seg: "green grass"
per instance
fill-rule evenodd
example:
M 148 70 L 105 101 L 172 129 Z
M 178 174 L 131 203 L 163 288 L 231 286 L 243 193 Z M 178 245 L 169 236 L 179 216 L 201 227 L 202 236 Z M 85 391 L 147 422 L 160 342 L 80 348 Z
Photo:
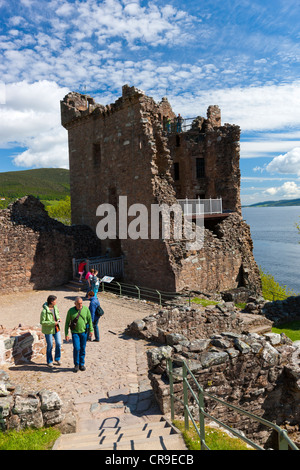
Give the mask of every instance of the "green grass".
M 20 171 L 6 172 L 0 173 L 0 196 L 8 199 L 9 200 L 16 199 L 28 195 L 32 195 L 41 199 L 48 200 L 63 199 L 70 194 L 69 170 L 53 168 L 44 168 L 39 169 Z
M 205 426 L 205 442 L 208 447 L 212 450 L 251 450 L 242 440 L 228 436 L 228 434 L 221 430 Z M 200 450 L 200 439 L 197 432 L 192 424 L 190 424 L 189 430 L 185 430 L 184 421 L 174 420 L 174 425 L 179 429 L 182 434 L 186 444 L 189 450 Z
M 208 299 L 201 299 L 196 297 L 192 299 L 191 302 L 194 303 L 204 306 L 204 307 L 210 305 L 217 305 L 219 302 L 207 300 Z
M 28 429 L 21 431 L 17 431 L 13 430 L 4 432 L 0 432 L 0 450 L 50 450 L 53 446 L 56 439 L 60 436 L 60 432 L 53 428 L 42 428 L 38 429 Z
M 292 290 L 286 287 L 287 286 L 282 286 L 275 280 L 273 276 L 268 273 L 264 273 L 260 267 L 260 272 L 262 283 L 262 287 L 263 297 L 267 300 L 273 301 L 278 300 L 283 300 L 291 296 L 295 295 L 299 295 Z M 271 332 L 278 333 L 285 333 L 287 337 L 294 341 L 300 340 L 300 321 L 295 320 L 284 324 L 280 325 L 280 327 L 273 327 Z
M 190 301 L 193 303 L 197 303 L 195 304 L 201 305 L 205 307 L 211 305 L 216 305 L 220 302 L 215 301 L 211 301 L 207 299 L 201 299 L 196 297 Z M 244 309 L 246 307 L 246 303 L 236 303 L 235 306 L 240 309 Z
M 281 334 L 282 333 L 283 333 L 293 341 L 296 341 L 300 340 L 300 323 L 299 319 L 294 321 L 290 322 L 280 325 L 280 327 L 274 327 L 272 328 L 272 332 Z
M 239 303 L 235 303 L 235 306 L 240 309 L 244 309 L 246 307 L 247 303 L 246 302 L 243 302 Z

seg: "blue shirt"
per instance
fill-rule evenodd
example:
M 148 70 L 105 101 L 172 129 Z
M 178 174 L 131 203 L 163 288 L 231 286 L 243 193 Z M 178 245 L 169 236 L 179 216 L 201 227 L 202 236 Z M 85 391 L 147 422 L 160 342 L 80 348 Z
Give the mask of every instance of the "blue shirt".
M 100 303 L 97 297 L 96 298 L 95 296 L 91 298 L 89 306 L 89 309 L 91 313 L 92 320 L 94 323 L 95 317 L 95 312 L 97 308 L 100 304 Z

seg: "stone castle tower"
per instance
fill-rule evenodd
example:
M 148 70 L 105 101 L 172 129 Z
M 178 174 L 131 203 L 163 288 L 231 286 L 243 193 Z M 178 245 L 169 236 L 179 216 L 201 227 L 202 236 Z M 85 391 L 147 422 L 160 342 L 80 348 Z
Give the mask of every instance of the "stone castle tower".
M 106 106 L 96 103 L 92 97 L 73 92 L 68 94 L 61 102 L 61 113 L 62 125 L 68 130 L 71 192 L 72 224 L 86 224 L 95 231 L 98 223 L 97 209 L 100 204 L 109 204 L 114 207 L 118 222 L 123 215 L 119 197 L 126 196 L 127 206 L 142 204 L 150 210 L 152 205 L 163 204 L 170 206 L 185 198 L 193 199 L 222 200 L 222 210 L 217 214 L 204 215 L 204 246 L 198 250 L 189 250 L 183 240 L 157 238 L 133 239 L 119 235 L 102 241 L 102 253 L 110 252 L 112 256 L 125 256 L 125 282 L 171 292 L 186 288 L 209 292 L 225 290 L 240 286 L 260 290 L 259 272 L 252 254 L 253 247 L 248 225 L 243 221 L 241 215 L 239 153 L 240 127 L 233 125 L 221 125 L 221 113 L 218 106 L 209 106 L 206 118 L 198 117 L 189 121 L 178 121 L 166 97 L 159 104 L 136 88 L 125 85 L 120 98 L 113 104 Z M 134 219 L 128 215 L 128 223 Z

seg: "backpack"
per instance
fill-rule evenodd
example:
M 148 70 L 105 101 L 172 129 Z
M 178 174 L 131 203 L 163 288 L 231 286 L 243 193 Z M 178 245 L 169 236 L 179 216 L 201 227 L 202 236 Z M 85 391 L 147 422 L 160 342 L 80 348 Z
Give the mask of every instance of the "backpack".
M 95 314 L 96 317 L 100 317 L 104 315 L 104 312 L 100 305 L 98 305 L 96 309 Z
M 92 285 L 93 283 L 95 287 L 98 287 L 100 283 L 99 284 L 99 280 L 97 276 L 95 275 L 94 274 L 91 278 Z

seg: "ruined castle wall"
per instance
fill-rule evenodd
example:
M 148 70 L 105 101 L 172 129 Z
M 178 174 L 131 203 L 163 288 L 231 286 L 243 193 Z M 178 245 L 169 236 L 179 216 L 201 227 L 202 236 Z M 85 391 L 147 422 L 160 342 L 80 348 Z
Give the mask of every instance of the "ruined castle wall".
M 0 293 L 7 293 L 14 291 L 37 289 L 47 289 L 64 284 L 73 278 L 72 267 L 72 257 L 78 257 L 91 256 L 100 253 L 100 242 L 89 228 L 84 226 L 68 227 L 50 218 L 42 205 L 36 198 L 29 196 L 17 201 L 7 209 L 0 210 L 0 232 L 1 236 L 0 247 L 0 263 L 1 267 L 0 280 Z
M 111 256 L 125 255 L 125 282 L 172 292 L 185 288 L 213 291 L 233 288 L 241 285 L 253 287 L 259 285 L 259 274 L 253 257 L 250 233 L 240 217 L 239 126 L 221 126 L 221 115 L 218 106 L 208 107 L 207 119 L 199 118 L 190 131 L 175 135 L 168 135 L 163 128 L 167 115 L 174 120 L 175 116 L 166 98 L 159 104 L 133 87 L 124 86 L 122 96 L 113 104 L 106 106 L 96 104 L 92 98 L 76 93 L 69 93 L 61 103 L 63 126 L 68 130 L 71 180 L 72 218 L 73 223 L 85 223 L 95 232 L 101 219 L 97 209 L 100 204 L 107 203 L 114 206 L 118 223 L 120 215 L 124 217 L 126 230 L 133 221 L 137 226 L 138 208 L 127 218 L 127 210 L 134 204 L 141 204 L 148 209 L 148 239 L 131 239 L 127 233 L 122 234 L 117 223 L 117 238 L 102 240 L 102 253 L 109 249 Z M 176 203 L 178 198 L 194 198 L 202 191 L 207 198 L 223 197 L 223 208 L 235 212 L 236 218 L 230 219 L 230 223 L 215 223 L 206 232 L 204 248 L 195 252 L 188 252 L 184 241 L 151 239 L 151 205 L 164 203 L 170 206 Z M 205 178 L 196 178 L 196 158 L 205 158 Z M 173 165 L 176 161 L 181 164 L 181 181 L 174 181 Z M 120 196 L 127 196 L 127 208 L 120 204 Z
M 180 304 L 176 307 L 168 306 L 158 312 L 132 323 L 127 329 L 127 334 L 164 345 L 147 350 L 149 375 L 156 399 L 163 413 L 168 413 L 171 405 L 169 375 L 166 369 L 166 358 L 172 358 L 174 377 L 174 392 L 176 397 L 183 401 L 182 360 L 184 360 L 198 382 L 206 392 L 226 402 L 255 414 L 286 428 L 291 438 L 299 443 L 299 348 L 283 334 L 271 333 L 272 322 L 261 315 L 244 313 L 231 302 L 221 302 L 217 305 L 187 307 Z M 229 426 L 243 431 L 247 436 L 266 447 L 277 448 L 278 441 L 272 439 L 272 431 L 262 426 L 254 420 L 250 419 L 206 398 L 204 403 L 206 411 Z M 188 394 L 190 410 L 197 421 L 200 416 L 192 395 Z M 175 401 L 175 414 L 183 416 L 182 403 Z M 193 382 L 189 375 L 189 382 L 197 395 Z M 254 331 L 266 331 L 262 336 Z M 292 313 L 295 306 L 291 303 Z
M 86 223 L 95 232 L 100 219 L 96 214 L 98 205 L 105 203 L 115 206 L 117 223 L 121 216 L 125 217 L 126 228 L 130 229 L 130 223 L 140 214 L 137 212 L 126 218 L 127 209 L 134 204 L 143 204 L 148 208 L 149 238 L 151 222 L 151 204 L 156 204 L 164 200 L 162 187 L 166 184 L 162 174 L 171 178 L 169 171 L 170 166 L 169 153 L 165 148 L 166 144 L 162 138 L 162 127 L 157 127 L 154 118 L 159 111 L 153 100 L 141 94 L 130 94 L 125 88 L 122 99 L 92 115 L 83 116 L 80 120 L 68 121 L 71 182 L 72 216 L 72 223 Z M 111 256 L 125 255 L 126 282 L 153 287 L 160 285 L 161 289 L 171 291 L 175 290 L 174 274 L 168 262 L 167 251 L 163 240 L 131 240 L 126 233 L 120 234 L 115 240 L 102 240 L 102 252 L 109 248 Z M 127 207 L 120 204 L 119 196 L 127 196 Z M 169 195 L 171 187 L 164 192 Z M 120 224 L 116 225 L 119 233 Z
M 240 138 L 240 126 L 230 125 L 221 126 L 220 123 L 221 118 L 217 119 L 216 114 L 212 117 L 211 108 L 218 108 L 216 107 L 208 107 L 208 119 L 198 118 L 198 126 L 193 125 L 191 130 L 179 135 L 171 135 L 169 138 L 169 144 L 173 161 L 179 165 L 179 180 L 175 180 L 176 195 L 180 199 L 186 198 L 195 199 L 199 197 L 203 199 L 215 198 L 222 198 L 223 210 L 230 210 L 241 214 L 240 189 L 240 172 L 239 168 L 240 148 L 239 140 Z M 204 170 L 201 177 L 197 176 L 196 165 L 197 159 L 203 159 Z
M 250 233 L 249 227 L 238 214 L 231 214 L 230 216 L 215 227 L 215 233 L 205 229 L 204 238 L 204 244 L 202 249 L 195 252 L 189 252 L 186 256 L 181 258 L 181 268 L 178 272 L 176 280 L 177 284 L 177 289 L 180 290 L 189 286 L 190 289 L 200 290 L 204 292 L 218 292 L 235 287 L 247 287 L 257 292 L 261 292 L 261 285 L 259 273 L 253 254 L 253 245 Z

